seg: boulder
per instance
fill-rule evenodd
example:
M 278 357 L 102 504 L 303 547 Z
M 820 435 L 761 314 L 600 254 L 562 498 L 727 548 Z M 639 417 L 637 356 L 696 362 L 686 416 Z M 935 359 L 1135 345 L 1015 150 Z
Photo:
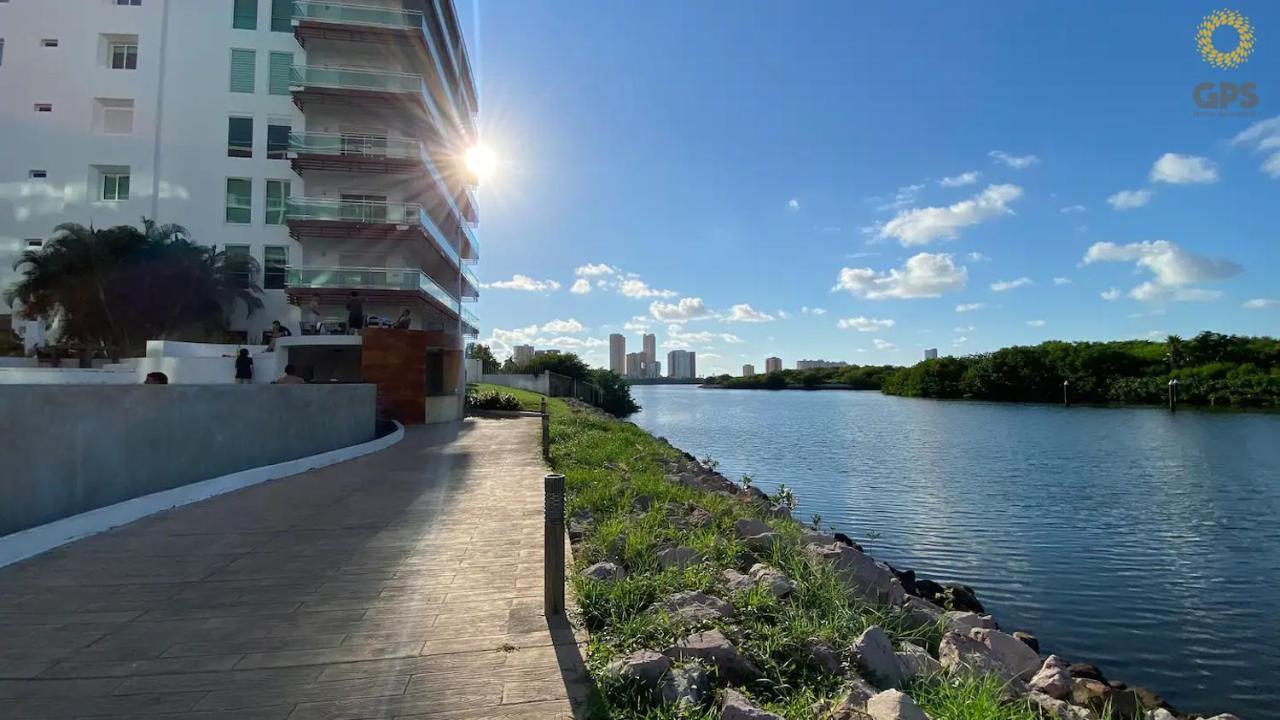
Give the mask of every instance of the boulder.
M 887 636 L 879 626 L 871 626 L 858 637 L 853 644 L 852 650 L 857 661 L 863 670 L 867 678 L 882 688 L 902 688 L 905 683 L 905 678 L 896 654 Z
M 992 655 L 988 647 L 970 636 L 953 631 L 949 631 L 943 635 L 939 645 L 939 659 L 944 669 L 952 673 L 993 674 L 1005 677 L 1007 672 Z
M 1055 655 L 1050 655 L 1043 663 L 1038 671 L 1029 682 L 1030 691 L 1042 693 L 1056 700 L 1064 700 L 1071 695 L 1072 683 L 1068 664 L 1062 659 Z
M 862 552 L 863 548 L 844 533 L 837 532 L 832 535 L 835 541 Z
M 1096 665 L 1085 663 L 1074 663 L 1069 666 L 1069 672 L 1073 678 L 1082 678 L 1095 680 L 1106 683 L 1106 679 L 1100 670 Z
M 714 521 L 713 517 L 710 512 L 702 508 L 694 508 L 690 513 L 688 517 L 688 525 L 692 528 L 703 528 L 711 525 Z
M 748 659 L 741 655 L 728 639 L 719 630 L 710 630 L 702 632 L 695 633 L 679 641 L 663 653 L 677 661 L 694 660 L 716 668 L 720 677 L 733 682 L 748 682 L 760 676 L 760 670 Z
M 916 592 L 918 596 L 936 603 L 941 603 L 939 597 L 944 595 L 944 589 L 942 585 L 932 580 L 916 578 L 915 583 Z
M 788 505 L 782 503 L 778 503 L 773 505 L 769 512 L 773 518 L 790 520 L 792 516 L 791 509 Z
M 785 720 L 781 716 L 764 710 L 750 702 L 747 698 L 737 691 L 732 689 L 725 689 L 721 709 L 720 720 Z
M 750 536 L 743 538 L 743 543 L 747 548 L 756 553 L 765 554 L 770 553 L 778 542 L 782 539 L 778 533 L 770 531 Z
M 1176 716 L 1164 708 L 1156 708 L 1158 709 L 1148 711 L 1144 716 L 1144 720 L 1177 720 Z
M 943 671 L 939 661 L 930 656 L 925 649 L 908 642 L 903 642 L 896 654 L 902 675 L 905 680 L 909 681 L 918 677 L 926 677 L 939 674 Z
M 732 569 L 726 569 L 721 573 L 725 579 L 727 590 L 731 593 L 745 592 L 754 586 L 755 580 L 750 576 Z
M 1041 660 L 1037 653 L 1016 638 L 1000 631 L 984 628 L 977 628 L 970 631 L 970 636 L 987 647 L 997 663 L 1003 667 L 1006 679 L 1015 677 L 1027 681 L 1041 668 Z
M 669 657 L 650 650 L 639 650 L 612 662 L 604 669 L 607 675 L 634 681 L 643 687 L 650 689 L 655 689 L 670 670 L 672 665 Z
M 746 538 L 773 531 L 770 526 L 761 520 L 754 518 L 741 518 L 734 523 L 734 528 L 736 535 L 740 538 Z
M 660 551 L 656 555 L 660 565 L 665 569 L 674 568 L 684 569 L 704 562 L 701 554 L 691 548 L 685 547 L 677 547 Z
M 767 508 L 772 506 L 770 498 L 763 490 L 755 486 L 748 486 L 741 489 L 741 495 L 745 496 L 748 501 L 761 507 Z
M 567 524 L 567 530 L 571 543 L 578 543 L 594 528 L 594 516 L 588 511 L 582 511 L 569 517 Z
M 1165 709 L 1174 715 L 1174 709 L 1162 696 L 1146 688 L 1138 686 L 1130 686 L 1128 689 L 1136 695 L 1140 704 L 1147 709 Z
M 1073 678 L 1070 700 L 1072 704 L 1087 708 L 1095 713 L 1101 714 L 1109 707 L 1113 717 L 1127 718 L 1139 714 L 1140 704 L 1135 694 L 1127 690 L 1118 690 L 1101 681 L 1083 678 Z
M 762 586 L 777 598 L 782 598 L 791 594 L 795 588 L 794 582 L 778 570 L 768 565 L 762 564 L 756 564 L 749 570 L 749 575 L 753 582 Z
M 1030 633 L 1022 631 L 1014 631 L 1012 636 L 1025 644 L 1035 652 L 1040 653 L 1040 645 L 1038 639 Z
M 928 716 L 915 704 L 909 696 L 897 690 L 890 689 L 877 694 L 867 701 L 865 713 L 873 720 L 929 720 Z
M 976 628 L 999 629 L 996 623 L 990 615 L 980 615 L 976 613 L 965 611 L 951 611 L 944 612 L 943 620 L 950 629 L 966 634 L 971 630 Z
M 944 611 L 933 603 L 918 597 L 908 596 L 903 606 L 908 622 L 915 628 L 934 626 L 941 622 L 944 616 Z
M 599 581 L 608 581 L 621 579 L 625 576 L 625 572 L 622 567 L 614 563 L 605 561 L 596 563 L 583 570 L 581 574 L 585 577 Z
M 651 496 L 645 494 L 641 494 L 633 498 L 631 505 L 632 511 L 640 513 L 647 513 L 652 506 L 653 500 Z
M 837 542 L 834 535 L 829 534 L 816 531 L 807 531 L 801 534 L 800 542 L 801 546 L 816 545 L 824 546 L 834 544 Z
M 695 591 L 684 591 L 672 595 L 662 602 L 660 607 L 666 612 L 672 616 L 688 622 L 700 622 L 733 617 L 733 608 L 729 603 L 721 599 Z
M 1083 708 L 1076 707 L 1062 700 L 1058 700 L 1039 692 L 1030 692 L 1027 696 L 1027 700 L 1038 710 L 1041 717 L 1047 720 L 1094 720 L 1093 715 Z
M 699 664 L 691 664 L 673 669 L 664 677 L 657 690 L 657 696 L 662 704 L 693 707 L 701 706 L 710 693 L 710 681 L 704 669 Z
M 1240 720 L 1237 716 L 1227 713 L 1222 713 L 1206 719 L 1209 720 Z
M 867 701 L 877 694 L 877 690 L 869 683 L 856 674 L 851 674 L 846 677 L 845 685 L 841 690 L 840 699 L 832 705 L 820 704 L 814 708 L 814 715 L 829 720 L 865 720 L 866 716 L 865 711 Z
M 905 592 L 909 595 L 916 595 L 916 580 L 914 570 L 907 570 L 901 571 L 895 568 L 891 565 L 886 564 L 888 568 L 902 584 Z
M 948 585 L 943 592 L 943 600 L 939 603 L 951 610 L 971 611 L 979 614 L 984 613 L 984 608 L 978 600 L 973 589 L 967 586 L 959 585 Z
M 900 605 L 905 602 L 906 596 L 901 585 L 888 569 L 876 563 L 868 556 L 853 548 L 838 544 L 824 546 L 809 545 L 806 550 L 813 557 L 829 562 L 849 589 L 866 600 L 882 604 Z
M 842 659 L 838 650 L 829 643 L 815 638 L 810 638 L 806 644 L 805 657 L 810 665 L 825 673 L 832 674 L 839 674 L 844 670 Z

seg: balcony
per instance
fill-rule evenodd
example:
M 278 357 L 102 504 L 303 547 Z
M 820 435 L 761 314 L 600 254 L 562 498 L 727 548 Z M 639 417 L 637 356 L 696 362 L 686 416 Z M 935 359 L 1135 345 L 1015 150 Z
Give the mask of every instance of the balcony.
M 311 198 L 302 197 L 287 199 L 285 221 L 294 240 L 313 239 L 348 239 L 379 240 L 384 239 L 425 240 L 455 268 L 462 269 L 461 258 L 450 240 L 419 204 L 413 203 L 381 202 L 351 199 Z
M 411 268 L 327 267 L 289 266 L 287 270 L 287 294 L 291 300 L 301 300 L 316 296 L 327 302 L 338 304 L 345 302 L 352 290 L 358 290 L 366 301 L 377 302 L 401 303 L 409 299 L 417 299 L 454 317 L 460 317 L 460 303 L 437 282 L 420 270 Z
M 289 136 L 288 156 L 294 171 L 301 175 L 304 170 L 337 171 L 379 174 L 399 174 L 421 172 L 423 168 L 421 160 L 422 145 L 419 141 L 406 138 L 340 133 L 292 132 Z
M 478 209 L 479 205 L 476 193 L 475 187 L 471 185 L 464 185 L 462 195 L 457 199 L 464 222 L 475 224 L 479 222 Z
M 420 75 L 373 69 L 320 66 L 295 65 L 290 70 L 290 88 L 294 102 L 301 110 L 311 103 L 337 104 L 354 106 L 383 105 L 405 105 L 425 113 L 433 106 L 425 82 Z
M 463 335 L 469 337 L 479 337 L 479 322 L 475 314 L 465 308 L 461 308 L 461 316 L 463 324 Z
M 463 222 L 459 226 L 459 234 L 463 240 L 461 256 L 464 261 L 470 263 L 478 263 L 480 256 L 480 249 L 478 241 L 473 230 L 468 223 Z

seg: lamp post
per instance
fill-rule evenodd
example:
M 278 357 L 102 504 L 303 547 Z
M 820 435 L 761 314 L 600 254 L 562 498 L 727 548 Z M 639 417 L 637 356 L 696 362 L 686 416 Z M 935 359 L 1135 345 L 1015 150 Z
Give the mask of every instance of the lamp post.
M 1063 392 L 1063 403 L 1064 407 L 1069 406 L 1068 391 L 1069 384 L 1069 380 L 1064 380 L 1062 384 Z
M 1179 380 L 1175 378 L 1169 381 L 1168 386 L 1168 400 L 1170 412 L 1176 412 L 1176 405 L 1178 397 Z

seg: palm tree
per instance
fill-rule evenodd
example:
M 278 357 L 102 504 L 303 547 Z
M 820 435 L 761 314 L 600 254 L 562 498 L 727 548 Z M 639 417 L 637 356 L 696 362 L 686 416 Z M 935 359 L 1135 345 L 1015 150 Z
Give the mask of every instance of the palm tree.
M 1167 355 L 1166 356 L 1170 366 L 1170 372 L 1176 371 L 1181 365 L 1184 359 L 1183 342 L 1182 338 L 1177 335 L 1169 335 L 1166 340 Z
M 64 339 L 105 349 L 115 358 L 123 351 L 139 351 L 146 340 L 190 336 L 202 339 L 225 331 L 233 312 L 243 306 L 247 316 L 262 307 L 261 290 L 251 279 L 257 277 L 257 263 L 249 256 L 228 254 L 192 242 L 181 225 L 158 225 L 143 217 L 142 228 L 124 225 L 101 229 L 70 223 L 57 226 L 51 239 L 41 249 L 25 251 L 13 265 L 22 277 L 5 295 L 6 302 L 21 302 L 21 314 L 28 319 L 61 317 Z

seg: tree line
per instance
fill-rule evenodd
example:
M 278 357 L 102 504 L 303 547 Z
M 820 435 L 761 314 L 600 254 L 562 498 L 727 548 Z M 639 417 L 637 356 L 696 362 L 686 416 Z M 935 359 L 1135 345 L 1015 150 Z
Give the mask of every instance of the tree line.
M 475 343 L 468 346 L 468 357 L 481 360 L 483 373 L 524 374 L 540 374 L 544 372 L 554 373 L 596 386 L 600 392 L 599 408 L 618 417 L 624 417 L 638 411 L 640 407 L 631 396 L 629 382 L 610 370 L 599 368 L 590 368 L 577 354 L 552 350 L 542 353 L 522 362 L 517 362 L 511 357 L 500 363 L 486 344 Z

